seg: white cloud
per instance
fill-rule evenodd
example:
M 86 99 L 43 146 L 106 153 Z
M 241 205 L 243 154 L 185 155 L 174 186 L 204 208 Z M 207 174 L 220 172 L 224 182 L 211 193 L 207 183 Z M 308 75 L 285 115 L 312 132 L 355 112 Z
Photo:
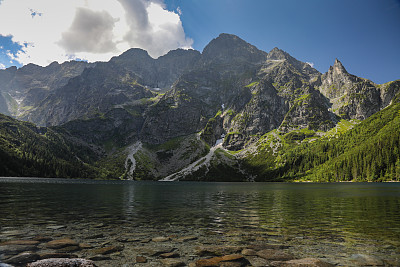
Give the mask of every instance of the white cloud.
M 1 63 L 0 64 L 0 69 L 5 69 L 5 65 Z
M 314 63 L 312 62 L 305 62 L 313 68 L 314 67 Z
M 44 66 L 54 61 L 61 62 L 76 58 L 92 61 L 106 61 L 132 47 L 137 47 L 147 50 L 151 56 L 157 57 L 166 53 L 171 49 L 182 48 L 190 48 L 193 41 L 185 36 L 179 14 L 166 10 L 162 0 L 110 0 L 106 1 L 90 0 L 0 0 L 0 35 L 7 36 L 11 35 L 13 41 L 23 46 L 21 51 L 14 55 L 10 54 L 10 58 L 23 64 L 32 63 Z

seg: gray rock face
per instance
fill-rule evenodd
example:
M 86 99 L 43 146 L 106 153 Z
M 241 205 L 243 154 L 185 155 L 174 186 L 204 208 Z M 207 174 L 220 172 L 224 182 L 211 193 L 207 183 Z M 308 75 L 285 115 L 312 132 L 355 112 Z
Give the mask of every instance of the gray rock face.
M 318 90 L 330 101 L 332 113 L 333 112 L 345 119 L 355 119 L 362 120 L 367 118 L 383 108 L 389 105 L 391 100 L 399 90 L 399 82 L 393 82 L 379 86 L 366 79 L 363 79 L 348 73 L 340 61 L 336 59 L 334 65 L 330 67 L 327 73 L 323 74 L 321 78 L 322 83 Z
M 220 34 L 218 38 L 213 39 L 204 49 L 202 55 L 202 62 L 207 63 L 213 62 L 224 63 L 235 62 L 233 61 L 239 62 L 241 61 L 255 63 L 261 63 L 267 58 L 267 53 L 256 48 L 255 46 L 251 45 L 238 37 L 234 35 L 228 34 Z
M 158 148 L 154 151 L 143 149 L 141 155 L 135 155 L 138 166 L 135 171 L 141 177 L 158 177 L 183 168 L 204 156 L 205 141 L 210 147 L 222 142 L 224 149 L 239 150 L 249 147 L 262 136 L 275 129 L 284 134 L 304 129 L 316 131 L 326 131 L 334 127 L 340 119 L 364 119 L 389 105 L 400 90 L 400 80 L 381 85 L 348 73 L 342 63 L 337 58 L 326 74 L 322 74 L 308 64 L 297 60 L 286 52 L 274 47 L 268 54 L 234 35 L 221 34 L 207 45 L 202 52 L 178 49 L 156 59 L 150 57 L 146 51 L 139 49 L 131 49 L 107 62 L 92 64 L 81 62 L 54 63 L 44 68 L 31 64 L 19 69 L 15 68 L 0 70 L 0 112 L 8 112 L 14 116 L 40 125 L 57 126 L 72 140 L 92 145 L 99 151 L 114 151 L 118 148 L 125 148 L 139 141 L 146 145 L 157 146 L 186 137 L 200 136 L 201 140 L 183 142 L 180 148 Z M 217 151 L 215 158 L 224 158 L 220 161 L 228 169 L 231 163 L 239 165 L 235 160 Z M 213 170 L 208 166 L 197 171 L 202 173 Z M 149 167 L 140 166 L 141 162 Z M 105 150 L 106 146 L 115 146 Z
M 18 69 L 16 67 L 12 67 L 5 70 L 0 70 L 0 93 L 6 102 L 6 106 L 3 106 L 2 110 L 6 109 L 8 113 L 16 117 L 22 117 L 42 100 L 51 92 L 67 83 L 72 78 L 81 74 L 85 68 L 90 68 L 96 65 L 84 62 L 71 61 L 61 64 L 54 62 L 46 67 L 41 67 L 33 64 L 29 64 Z

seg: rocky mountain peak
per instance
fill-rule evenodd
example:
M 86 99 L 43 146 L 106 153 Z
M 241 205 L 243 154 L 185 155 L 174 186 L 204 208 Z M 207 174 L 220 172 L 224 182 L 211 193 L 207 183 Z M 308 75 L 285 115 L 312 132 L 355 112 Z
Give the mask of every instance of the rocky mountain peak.
M 204 49 L 202 54 L 204 61 L 214 61 L 216 60 L 224 62 L 229 62 L 237 60 L 250 62 L 255 63 L 263 62 L 268 54 L 260 50 L 235 35 L 223 33 L 216 38 L 211 41 Z
M 111 62 L 122 62 L 129 61 L 133 62 L 138 61 L 150 61 L 154 60 L 148 53 L 147 51 L 139 48 L 132 48 L 119 55 L 121 56 L 113 57 L 111 60 Z
M 268 54 L 267 59 L 270 60 L 285 60 L 291 58 L 291 56 L 286 52 L 276 47 L 275 46 Z
M 336 75 L 341 74 L 348 74 L 348 73 L 341 62 L 336 58 L 333 67 L 332 65 L 329 71 L 333 71 Z

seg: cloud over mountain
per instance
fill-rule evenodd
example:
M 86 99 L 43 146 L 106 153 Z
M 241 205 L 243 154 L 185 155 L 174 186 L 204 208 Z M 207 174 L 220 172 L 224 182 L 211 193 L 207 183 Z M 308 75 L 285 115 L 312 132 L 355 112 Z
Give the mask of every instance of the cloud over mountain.
M 46 65 L 53 61 L 63 61 L 77 58 L 92 61 L 105 61 L 118 54 L 132 47 L 137 47 L 147 50 L 151 56 L 156 57 L 164 54 L 172 49 L 181 48 L 190 48 L 193 42 L 190 38 L 186 37 L 179 14 L 167 10 L 162 0 L 113 0 L 104 1 L 88 0 L 72 0 L 68 1 L 54 0 L 1 0 L 0 5 L 0 36 L 12 36 L 12 41 L 21 45 L 21 50 L 15 54 L 14 59 L 22 64 L 33 63 L 41 65 Z

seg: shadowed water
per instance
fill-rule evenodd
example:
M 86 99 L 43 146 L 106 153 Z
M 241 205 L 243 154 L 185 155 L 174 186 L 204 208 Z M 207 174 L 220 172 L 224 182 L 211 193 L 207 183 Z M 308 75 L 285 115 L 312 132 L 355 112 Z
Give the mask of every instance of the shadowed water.
M 104 228 L 102 231 L 108 239 L 113 239 L 116 235 L 124 233 L 148 233 L 149 238 L 170 233 L 178 235 L 195 234 L 217 244 L 222 237 L 225 243 L 243 244 L 258 235 L 270 243 L 283 243 L 291 246 L 294 254 L 300 257 L 314 257 L 327 258 L 330 262 L 342 265 L 354 254 L 365 254 L 398 260 L 400 251 L 400 183 L 371 184 L 361 183 L 344 183 L 322 184 L 305 183 L 299 184 L 275 183 L 217 183 L 171 182 L 98 181 L 51 179 L 22 179 L 0 178 L 0 241 L 11 239 L 9 233 L 15 231 L 21 235 L 29 237 L 36 235 L 78 235 L 82 242 L 93 242 L 85 239 L 85 233 L 94 233 L 101 222 Z M 50 233 L 47 227 L 52 225 L 65 225 L 65 229 Z M 240 239 L 244 235 L 231 233 L 255 233 L 254 236 Z M 120 257 L 118 262 L 125 262 Z M 110 236 L 106 236 L 109 228 Z

